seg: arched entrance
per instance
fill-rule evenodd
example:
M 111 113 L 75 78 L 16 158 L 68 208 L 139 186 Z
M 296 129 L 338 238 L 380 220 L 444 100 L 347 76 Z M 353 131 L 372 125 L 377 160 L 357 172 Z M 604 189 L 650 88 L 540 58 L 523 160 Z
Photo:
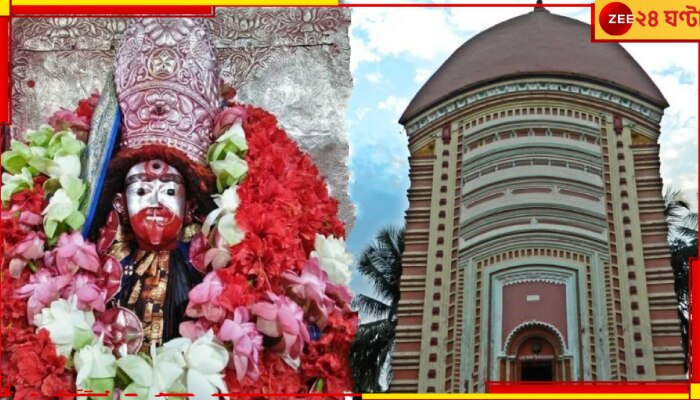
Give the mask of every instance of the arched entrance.
M 564 340 L 559 331 L 549 324 L 534 321 L 519 326 L 512 331 L 505 344 L 506 356 L 500 360 L 500 378 L 505 381 L 571 381 L 571 357 L 566 355 L 566 348 Z

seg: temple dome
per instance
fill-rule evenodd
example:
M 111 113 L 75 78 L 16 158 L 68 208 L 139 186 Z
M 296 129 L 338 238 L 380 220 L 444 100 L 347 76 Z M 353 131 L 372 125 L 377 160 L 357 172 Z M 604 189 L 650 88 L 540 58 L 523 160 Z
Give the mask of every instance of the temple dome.
M 459 47 L 419 90 L 398 121 L 404 124 L 429 108 L 445 100 L 479 86 L 507 79 L 534 76 L 572 77 L 610 86 L 645 99 L 663 108 L 668 106 L 666 99 L 648 75 L 625 49 L 617 43 L 591 43 L 591 26 L 577 20 L 551 13 L 542 7 L 536 10 L 500 23 L 478 34 Z

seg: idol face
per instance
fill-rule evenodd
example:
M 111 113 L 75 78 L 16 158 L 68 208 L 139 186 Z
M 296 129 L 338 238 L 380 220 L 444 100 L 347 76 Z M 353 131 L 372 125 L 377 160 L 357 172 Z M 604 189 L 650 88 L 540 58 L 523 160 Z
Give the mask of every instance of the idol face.
M 160 250 L 173 249 L 177 243 L 186 211 L 186 191 L 182 175 L 173 167 L 160 160 L 153 160 L 137 164 L 128 171 L 125 182 L 126 190 L 126 204 L 130 225 L 140 248 L 146 250 Z

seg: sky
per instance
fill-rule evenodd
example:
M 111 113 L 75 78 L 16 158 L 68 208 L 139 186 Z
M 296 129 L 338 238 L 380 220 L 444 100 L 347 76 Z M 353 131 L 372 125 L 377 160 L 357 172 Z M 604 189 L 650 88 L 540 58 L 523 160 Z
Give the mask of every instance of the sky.
M 407 138 L 397 120 L 411 99 L 432 74 L 462 43 L 491 26 L 532 10 L 528 7 L 490 8 L 455 7 L 431 8 L 422 7 L 400 8 L 358 8 L 352 8 L 350 34 L 352 71 L 354 87 L 346 117 L 350 147 L 350 196 L 356 208 L 356 221 L 347 241 L 348 248 L 357 258 L 381 228 L 389 225 L 402 226 L 408 205 L 407 190 L 409 186 Z M 661 173 L 665 185 L 681 189 L 692 199 L 697 199 L 698 143 L 697 113 L 698 109 L 698 45 L 691 43 L 636 43 L 622 45 L 649 74 L 671 105 L 665 112 L 659 141 L 661 146 Z M 548 8 L 551 12 L 590 22 L 589 8 Z M 354 270 L 351 287 L 356 294 L 363 293 L 372 295 L 371 289 L 361 275 Z M 533 0 L 512 0 L 508 3 L 533 4 Z M 557 3 L 583 3 L 579 1 L 557 0 Z M 499 1 L 480 1 L 478 3 L 495 3 Z

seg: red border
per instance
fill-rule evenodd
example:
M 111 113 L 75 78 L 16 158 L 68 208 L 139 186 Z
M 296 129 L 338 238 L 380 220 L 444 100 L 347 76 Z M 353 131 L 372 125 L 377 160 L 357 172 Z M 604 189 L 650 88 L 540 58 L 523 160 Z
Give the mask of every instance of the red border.
M 57 15 L 66 16 L 98 17 L 109 18 L 139 15 L 155 15 L 173 17 L 210 17 L 214 16 L 214 7 L 208 6 L 11 6 L 11 13 L 12 17 L 26 17 L 53 16 Z
M 690 358 L 689 362 L 690 380 L 676 383 L 644 382 L 572 382 L 548 384 L 536 383 L 535 384 L 498 382 L 487 382 L 487 391 L 491 393 L 511 394 L 522 393 L 608 393 L 612 394 L 621 393 L 689 393 L 689 383 L 700 383 L 700 362 L 692 362 L 700 359 L 700 346 L 691 346 L 694 341 L 700 342 L 700 329 L 691 329 L 695 313 L 700 320 L 700 306 L 696 311 L 692 304 L 700 301 L 700 289 L 693 291 L 693 287 L 700 288 L 700 273 L 692 273 L 696 268 L 700 268 L 700 259 L 691 259 L 689 270 L 689 304 L 689 344 Z M 215 7 L 207 6 L 64 6 L 47 7 L 42 6 L 11 6 L 12 17 L 65 16 L 90 17 L 132 17 L 136 15 L 154 15 L 176 17 L 191 16 L 210 17 L 214 15 Z M 0 20 L 0 42 L 8 43 L 8 52 L 0 52 L 0 74 L 9 77 L 0 84 L 0 98 L 8 106 L 0 111 L 0 123 L 11 123 L 11 77 L 9 69 L 12 51 L 11 33 L 11 19 L 4 15 Z M 418 7 L 444 8 L 449 7 L 519 7 L 532 8 L 541 6 L 534 4 L 507 3 L 493 4 L 442 4 L 420 3 L 398 4 L 384 3 L 339 4 L 342 8 L 387 7 L 413 8 Z M 682 41 L 678 40 L 594 40 L 595 18 L 594 4 L 563 4 L 554 3 L 541 5 L 548 8 L 562 7 L 575 8 L 591 8 L 591 42 L 698 42 L 693 40 Z M 267 397 L 306 397 L 356 396 L 360 394 L 342 394 L 312 393 L 310 394 L 262 394 Z M 253 397 L 261 394 L 243 393 L 225 394 L 231 397 Z M 8 394 L 0 388 L 0 397 Z M 133 393 L 125 396 L 134 397 Z
M 7 51 L 0 51 L 0 76 L 7 77 L 7 79 L 0 80 L 0 101 L 8 106 L 0 108 L 0 123 L 11 123 L 11 102 L 8 100 L 11 99 L 10 93 L 11 87 L 11 76 L 9 72 L 11 49 L 12 44 L 10 40 L 11 21 L 9 17 L 0 17 L 0 43 L 4 42 L 8 44 Z
M 688 39 L 669 40 L 641 39 L 595 39 L 595 27 L 597 22 L 595 16 L 595 3 L 591 3 L 591 41 L 595 43 L 661 43 L 689 43 L 700 42 L 700 39 Z M 663 3 L 660 0 L 659 3 Z
M 679 394 L 688 393 L 689 389 L 688 382 L 679 382 L 635 381 L 622 382 L 618 381 L 574 381 L 570 382 L 559 382 L 556 384 L 542 383 L 510 382 L 486 382 L 487 393 L 502 394 L 535 393 L 549 394 L 554 393 L 580 393 L 603 394 L 641 393 L 652 394 Z M 638 388 L 641 390 L 629 390 L 632 388 Z

